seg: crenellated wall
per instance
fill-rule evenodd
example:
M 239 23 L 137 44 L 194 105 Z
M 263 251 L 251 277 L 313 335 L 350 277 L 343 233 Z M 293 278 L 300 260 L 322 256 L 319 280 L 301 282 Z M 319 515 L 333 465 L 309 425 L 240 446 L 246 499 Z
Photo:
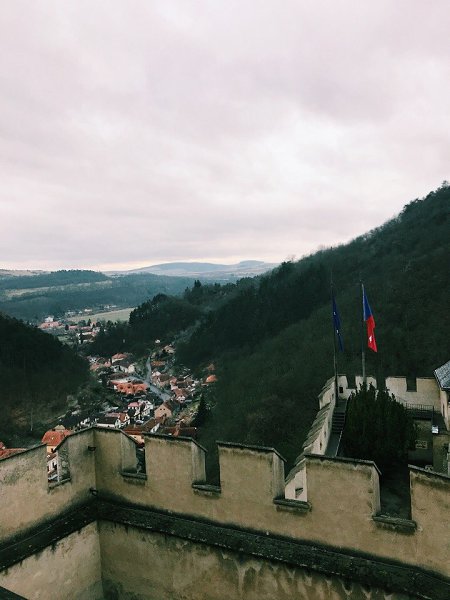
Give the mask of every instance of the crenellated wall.
M 107 541 L 111 535 L 110 521 L 118 522 L 117 551 L 141 563 L 139 533 L 125 536 L 126 527 L 149 529 L 216 548 L 222 547 L 268 560 L 303 564 L 314 571 L 354 578 L 355 569 L 346 557 L 356 557 L 371 564 L 373 573 L 385 573 L 377 564 L 400 564 L 397 571 L 415 573 L 423 570 L 442 579 L 450 576 L 449 551 L 450 529 L 450 478 L 415 468 L 410 473 L 412 519 L 407 521 L 379 515 L 380 508 L 378 470 L 372 462 L 330 458 L 308 453 L 304 458 L 306 501 L 285 499 L 284 460 L 274 449 L 219 442 L 220 487 L 209 486 L 205 480 L 205 450 L 192 439 L 152 435 L 145 436 L 146 476 L 136 472 L 136 446 L 133 440 L 119 431 L 96 428 L 66 438 L 60 448 L 67 453 L 70 477 L 67 482 L 49 487 L 46 474 L 45 447 L 40 447 L 11 457 L 0 462 L 0 502 L 4 509 L 0 513 L 0 551 L 30 530 L 48 527 L 57 516 L 95 501 L 99 507 L 100 545 L 104 583 L 117 575 L 116 585 L 125 589 L 127 583 L 110 561 Z M 308 551 L 299 563 L 299 553 L 283 554 L 287 548 L 314 548 L 322 557 L 309 565 Z M 262 548 L 269 547 L 273 550 L 245 549 L 245 544 L 255 536 Z M 196 528 L 200 530 L 195 539 L 190 537 Z M 337 557 L 330 562 L 326 557 L 331 553 Z M 371 572 L 367 564 L 360 573 Z M 4 585 L 4 572 L 0 576 L 0 585 Z M 386 587 L 397 585 L 387 580 Z M 243 541 L 235 542 L 239 533 Z M 137 596 L 144 599 L 159 596 Z
M 68 455 L 70 477 L 62 482 L 49 484 L 47 477 L 46 445 L 42 445 L 14 455 L 7 459 L 0 461 L 0 537 L 1 543 L 21 531 L 26 530 L 48 520 L 54 516 L 83 504 L 93 497 L 89 494 L 89 488 L 95 486 L 95 464 L 94 453 L 88 450 L 88 446 L 93 446 L 95 433 L 92 428 L 67 437 L 60 446 Z

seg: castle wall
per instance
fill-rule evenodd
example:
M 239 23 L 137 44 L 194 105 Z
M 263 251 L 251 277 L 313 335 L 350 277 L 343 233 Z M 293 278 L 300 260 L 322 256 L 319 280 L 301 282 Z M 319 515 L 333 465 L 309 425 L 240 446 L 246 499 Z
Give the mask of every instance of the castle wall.
M 96 471 L 99 497 L 210 520 L 216 522 L 322 544 L 334 545 L 393 559 L 401 556 L 403 562 L 450 575 L 446 543 L 437 544 L 436 540 L 450 540 L 450 524 L 448 504 L 443 491 L 449 492 L 450 480 L 434 474 L 420 477 L 416 468 L 411 477 L 412 519 L 417 522 L 417 531 L 413 522 L 395 523 L 372 519 L 380 510 L 378 470 L 375 465 L 369 462 L 310 455 L 305 457 L 305 469 L 307 484 L 307 503 L 292 501 L 278 502 L 273 499 L 284 499 L 283 461 L 276 451 L 219 443 L 219 453 L 221 488 L 217 489 L 200 483 L 204 474 L 204 450 L 192 440 L 151 435 L 146 437 L 146 460 L 147 478 L 137 480 L 121 474 L 122 445 L 133 442 L 122 436 L 96 430 L 97 458 L 106 461 L 105 467 Z M 437 508 L 427 512 L 417 508 L 416 498 L 425 498 L 428 506 Z M 427 546 L 433 546 L 433 551 L 426 551 Z
M 205 480 L 204 449 L 189 438 L 145 435 L 146 475 L 136 473 L 135 442 L 120 431 L 93 429 L 68 437 L 62 444 L 71 479 L 55 487 L 49 487 L 46 478 L 45 447 L 40 447 L 0 462 L 0 488 L 2 511 L 0 517 L 0 552 L 8 552 L 8 540 L 15 534 L 25 534 L 30 527 L 39 525 L 45 530 L 57 516 L 86 503 L 95 507 L 105 503 L 110 507 L 141 507 L 140 520 L 162 514 L 175 516 L 178 521 L 185 519 L 187 524 L 179 538 L 190 539 L 193 523 L 202 522 L 235 531 L 253 532 L 264 545 L 283 538 L 294 544 L 306 544 L 344 554 L 367 556 L 376 561 L 401 561 L 401 570 L 407 573 L 422 569 L 449 577 L 448 546 L 450 531 L 449 504 L 450 478 L 415 468 L 411 468 L 411 521 L 380 516 L 378 469 L 372 462 L 308 455 L 304 457 L 306 501 L 289 500 L 284 497 L 284 461 L 274 449 L 219 442 L 220 488 L 208 485 Z M 115 570 L 115 563 L 109 564 L 109 547 L 100 534 L 102 569 L 108 579 L 108 569 Z M 151 567 L 141 556 L 136 544 L 135 569 Z M 130 548 L 118 538 L 117 545 L 121 544 L 120 559 L 127 561 Z M 114 517 L 110 509 L 99 517 L 101 521 L 113 521 Z M 221 544 L 222 533 L 217 533 L 210 541 L 214 547 Z M 351 565 L 343 568 L 348 578 L 356 580 Z M 65 553 L 68 557 L 79 552 L 76 548 Z M 328 563 L 326 573 L 337 573 Z M 117 521 L 128 523 L 126 514 Z M 140 527 L 138 520 L 133 527 Z
M 329 403 L 334 409 L 336 402 L 335 396 L 334 381 L 334 376 L 326 381 L 323 388 L 318 396 L 319 404 L 319 409 L 320 409 Z M 346 375 L 338 375 L 338 397 L 347 399 L 354 390 L 348 386 L 348 380 Z M 369 377 L 369 381 L 376 381 Z
M 0 540 L 3 541 L 19 532 L 35 526 L 40 523 L 87 501 L 91 498 L 89 488 L 95 485 L 95 467 L 93 453 L 88 451 L 88 445 L 94 445 L 94 430 L 90 429 L 67 437 L 60 446 L 68 456 L 70 477 L 65 482 L 48 484 L 47 475 L 46 446 L 40 446 L 12 456 L 1 462 L 0 473 Z
M 105 593 L 106 597 L 128 600 L 227 600 L 344 600 L 351 598 L 364 598 L 368 600 L 411 600 L 413 596 L 390 593 L 331 575 L 327 576 L 287 564 L 252 556 L 153 532 L 144 531 L 114 523 L 100 522 L 99 526 Z M 265 543 L 261 540 L 262 550 Z
M 103 594 L 101 572 L 100 545 L 96 523 L 91 523 L 78 532 L 73 533 L 52 545 L 12 566 L 0 573 L 0 585 L 28 599 L 39 600 L 103 600 Z
M 450 575 L 449 549 L 450 533 L 450 517 L 444 513 L 450 509 L 449 501 L 450 497 L 449 489 L 450 479 L 444 475 L 437 475 L 432 472 L 417 468 L 412 468 L 410 472 L 411 488 L 411 504 L 412 518 L 417 525 L 416 540 L 416 560 L 421 561 L 421 557 L 432 554 L 435 559 L 435 563 L 440 562 L 445 568 L 440 571 Z
M 441 410 L 439 388 L 434 378 L 416 378 L 416 391 L 407 391 L 407 382 L 405 377 L 386 377 L 386 387 L 389 392 L 395 395 L 397 400 L 402 400 L 412 405 L 424 404 L 425 405 L 432 405 L 439 413 Z
M 330 404 L 333 408 L 336 402 L 335 398 L 334 383 L 334 378 L 329 378 L 318 396 L 319 404 L 319 409 L 322 409 L 326 405 Z

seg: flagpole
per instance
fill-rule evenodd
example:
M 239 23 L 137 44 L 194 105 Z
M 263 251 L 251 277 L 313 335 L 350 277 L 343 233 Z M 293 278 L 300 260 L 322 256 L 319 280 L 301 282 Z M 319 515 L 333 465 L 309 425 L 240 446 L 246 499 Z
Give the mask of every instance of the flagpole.
M 362 309 L 361 333 L 361 349 L 362 363 L 362 367 L 363 387 L 365 388 L 367 383 L 366 376 L 365 354 L 364 331 L 365 320 L 364 319 L 364 286 L 361 280 L 360 281 L 361 287 Z
M 335 406 L 337 406 L 338 400 L 338 367 L 337 360 L 336 337 L 336 327 L 334 319 L 334 314 L 332 321 L 333 331 L 333 356 L 334 376 L 335 398 Z M 332 274 L 331 276 L 331 303 L 333 309 L 333 302 L 334 298 L 333 289 L 333 285 Z

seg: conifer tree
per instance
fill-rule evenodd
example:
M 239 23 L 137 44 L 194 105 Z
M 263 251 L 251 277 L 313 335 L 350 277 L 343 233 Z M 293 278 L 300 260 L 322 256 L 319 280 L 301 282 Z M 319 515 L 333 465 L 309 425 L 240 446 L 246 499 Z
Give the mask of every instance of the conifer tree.
M 381 470 L 388 470 L 395 465 L 407 461 L 408 449 L 413 446 L 416 434 L 414 424 L 405 407 L 394 399 L 396 398 L 384 390 L 377 390 L 371 385 L 367 387 L 362 386 L 360 390 L 352 394 L 349 401 L 343 438 L 343 445 L 346 455 L 353 458 L 373 460 Z

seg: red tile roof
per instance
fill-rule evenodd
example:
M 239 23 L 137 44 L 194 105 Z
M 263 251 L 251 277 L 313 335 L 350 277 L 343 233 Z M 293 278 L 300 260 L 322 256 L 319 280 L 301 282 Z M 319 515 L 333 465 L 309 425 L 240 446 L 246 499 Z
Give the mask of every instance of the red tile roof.
M 41 441 L 48 446 L 56 447 L 69 435 L 72 433 L 68 430 L 64 429 L 65 430 L 50 430 L 45 433 Z
M 8 448 L 10 449 L 2 448 L 4 449 L 0 449 L 0 460 L 3 459 L 7 458 L 13 455 L 21 452 L 25 450 L 24 448 Z

